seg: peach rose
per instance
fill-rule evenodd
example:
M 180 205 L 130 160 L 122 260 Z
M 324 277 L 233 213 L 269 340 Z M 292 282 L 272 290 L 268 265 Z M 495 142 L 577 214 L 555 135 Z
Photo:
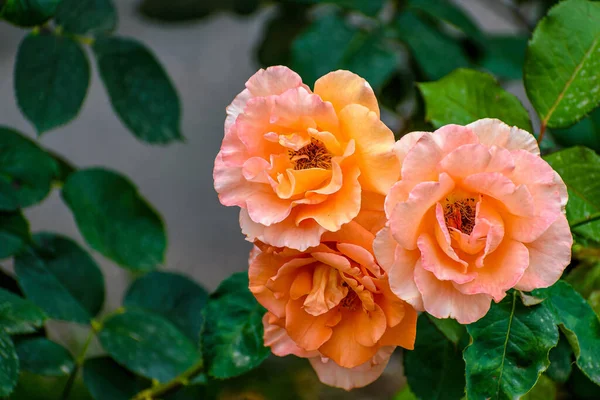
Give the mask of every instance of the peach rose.
M 265 344 L 271 347 L 274 354 L 281 356 L 292 354 L 309 359 L 322 382 L 348 390 L 369 384 L 380 376 L 396 346 L 412 349 L 415 341 L 417 315 L 412 307 L 396 297 L 390 290 L 387 276 L 376 262 L 372 253 L 373 234 L 386 223 L 384 213 L 378 218 L 376 212 L 364 210 L 355 220 L 345 225 L 336 233 L 326 232 L 321 243 L 302 252 L 296 250 L 275 248 L 259 244 L 251 254 L 249 271 L 250 289 L 258 300 L 268 311 L 263 320 L 265 328 Z
M 361 192 L 367 191 L 385 195 L 400 174 L 399 165 L 393 153 L 394 139 L 392 132 L 380 121 L 377 101 L 371 88 L 365 80 L 347 71 L 338 71 L 327 74 L 315 83 L 314 93 L 302 82 L 300 76 L 286 67 L 278 66 L 259 71 L 247 81 L 246 87 L 227 109 L 224 140 L 215 161 L 214 184 L 222 205 L 241 207 L 240 220 L 242 231 L 250 241 L 259 240 L 272 246 L 293 248 L 301 251 L 319 244 L 321 235 L 326 231 L 337 231 L 357 215 L 361 207 Z
M 388 273 L 392 292 L 419 310 L 424 310 L 439 318 L 454 318 L 462 324 L 471 323 L 486 315 L 492 300 L 499 302 L 511 288 L 527 291 L 550 286 L 559 279 L 571 256 L 572 237 L 564 212 L 567 199 L 566 187 L 557 173 L 541 158 L 535 138 L 527 132 L 494 119 L 482 119 L 466 126 L 447 125 L 434 132 L 412 132 L 396 143 L 396 153 L 401 165 L 401 178 L 386 197 L 385 211 L 389 220 L 386 228 L 379 232 L 374 243 L 374 249 L 378 262 Z

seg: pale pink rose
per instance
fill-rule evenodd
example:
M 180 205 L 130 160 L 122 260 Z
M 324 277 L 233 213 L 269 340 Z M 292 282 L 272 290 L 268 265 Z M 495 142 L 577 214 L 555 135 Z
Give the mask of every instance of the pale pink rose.
M 302 82 L 300 76 L 286 67 L 278 66 L 259 71 L 246 82 L 246 89 L 239 94 L 228 108 L 222 147 L 216 158 L 213 175 L 215 188 L 223 205 L 240 207 L 240 226 L 249 241 L 259 240 L 272 246 L 293 248 L 301 251 L 319 244 L 322 234 L 327 231 L 334 232 L 356 217 L 361 208 L 361 198 L 366 191 L 384 196 L 400 174 L 399 164 L 393 152 L 394 142 L 393 133 L 380 121 L 378 104 L 372 89 L 365 80 L 348 71 L 335 71 L 324 76 L 315 83 L 314 92 Z
M 567 199 L 566 187 L 557 173 L 541 158 L 535 138 L 527 132 L 494 119 L 483 119 L 465 126 L 447 125 L 434 132 L 412 132 L 396 142 L 396 153 L 401 165 L 401 177 L 386 197 L 385 209 L 388 220 L 387 227 L 379 232 L 374 243 L 374 249 L 378 262 L 388 272 L 391 289 L 398 297 L 438 318 L 454 318 L 462 324 L 472 323 L 485 315 L 492 301 L 500 302 L 511 288 L 527 291 L 550 286 L 558 280 L 571 258 L 572 236 L 564 212 Z

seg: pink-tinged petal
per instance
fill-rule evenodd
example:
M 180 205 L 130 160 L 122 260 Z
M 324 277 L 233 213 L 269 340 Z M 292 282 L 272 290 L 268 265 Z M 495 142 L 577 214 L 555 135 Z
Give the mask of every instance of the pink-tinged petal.
M 345 107 L 340 114 L 341 129 L 348 139 L 355 139 L 356 151 L 356 161 L 361 171 L 359 181 L 364 189 L 385 195 L 400 176 L 400 167 L 393 150 L 394 146 L 394 136 L 390 129 L 380 120 L 378 114 L 361 105 L 352 104 Z
M 387 271 L 389 279 L 390 289 L 396 296 L 410 304 L 417 310 L 422 311 L 423 309 L 422 296 L 415 283 L 414 276 L 415 267 L 420 266 L 420 251 L 410 251 L 397 246 L 395 250 L 395 261 Z
M 251 157 L 245 161 L 243 165 L 242 170 L 243 175 L 245 180 L 255 183 L 265 183 L 270 185 L 270 182 L 267 171 L 271 168 L 271 163 L 264 159 L 260 157 Z
M 226 107 L 226 112 L 227 116 L 225 121 L 224 130 L 226 134 L 232 127 L 234 125 L 237 118 L 244 110 L 248 101 L 253 97 L 251 93 L 248 89 L 245 89 L 235 97 L 233 101 L 230 105 Z
M 246 201 L 250 196 L 254 195 L 257 190 L 261 190 L 261 187 L 248 182 L 243 176 L 242 168 L 227 166 L 222 160 L 220 152 L 215 161 L 215 165 L 213 173 L 214 185 L 219 197 L 221 204 L 228 206 L 233 206 L 246 207 Z
M 458 290 L 451 281 L 440 281 L 430 272 L 418 266 L 415 270 L 415 281 L 423 297 L 423 306 L 426 311 L 437 318 L 453 318 L 462 324 L 470 324 L 482 318 L 487 312 L 491 305 L 491 296 L 484 294 L 467 295 Z
M 379 116 L 379 107 L 373 90 L 366 80 L 351 72 L 343 70 L 339 70 L 329 73 L 318 79 L 315 83 L 314 88 L 314 92 L 324 100 L 330 102 L 338 113 L 347 106 L 351 104 L 359 104 L 374 112 Z
M 272 353 L 279 357 L 283 357 L 292 354 L 304 358 L 316 357 L 320 354 L 316 351 L 309 352 L 303 349 L 296 344 L 289 336 L 284 328 L 272 322 L 278 318 L 272 314 L 267 312 L 262 319 L 264 328 L 264 345 L 271 348 Z
M 335 232 L 325 232 L 321 238 L 322 242 L 331 242 L 355 244 L 364 248 L 370 251 L 373 242 L 374 234 L 363 227 L 363 226 L 355 219 L 346 224 L 342 225 L 341 229 Z M 362 214 L 365 211 L 361 211 Z
M 422 268 L 433 273 L 438 280 L 450 280 L 460 284 L 472 281 L 477 274 L 473 272 L 467 274 L 467 265 L 454 261 L 443 252 L 434 238 L 427 234 L 421 234 L 417 242 L 421 255 L 421 264 Z
M 477 269 L 477 275 L 475 279 L 467 283 L 458 286 L 461 292 L 471 295 L 478 294 L 486 294 L 492 296 L 497 303 L 504 298 L 507 290 L 513 287 L 522 277 L 529 264 L 529 253 L 527 247 L 521 243 L 510 239 L 505 239 L 495 251 L 490 254 L 485 258 L 483 267 Z
M 498 172 L 485 172 L 468 176 L 463 181 L 463 185 L 466 190 L 492 197 L 497 200 L 512 214 L 521 217 L 531 217 L 535 214 L 534 200 L 527 186 L 523 185 L 516 186 L 509 178 Z
M 540 157 L 524 150 L 513 150 L 511 152 L 515 165 L 514 169 L 509 176 L 515 184 L 550 184 L 554 183 L 555 176 L 555 172 L 547 162 Z
M 444 253 L 451 259 L 457 263 L 461 264 L 464 267 L 461 269 L 462 273 L 466 272 L 467 263 L 459 258 L 452 246 L 452 239 L 445 221 L 444 211 L 440 203 L 436 203 L 435 213 L 436 223 L 434 227 L 434 231 L 437 244 Z
M 417 142 L 423 135 L 430 135 L 430 132 L 423 132 L 417 131 L 408 133 L 403 136 L 395 143 L 394 147 L 394 151 L 401 167 L 402 167 L 405 158 L 408 153 Z
M 477 267 L 483 267 L 483 261 L 487 255 L 495 250 L 500 244 L 504 238 L 504 223 L 500 215 L 488 199 L 481 198 L 477 205 L 475 224 L 473 231 L 467 241 L 460 241 L 461 249 L 470 254 L 475 254 L 482 250 L 484 250 L 482 255 L 477 260 Z
M 442 151 L 434 139 L 432 135 L 422 135 L 417 141 L 406 155 L 402 164 L 401 175 L 403 180 L 424 181 L 434 181 L 438 179 L 439 171 L 438 173 L 437 166 L 443 155 Z
M 491 157 L 490 161 L 487 167 L 484 172 L 499 172 L 503 174 L 508 176 L 515 168 L 515 164 L 512 153 L 506 149 L 499 147 L 495 146 L 491 146 L 489 150 Z
M 473 131 L 463 126 L 451 124 L 441 127 L 430 135 L 438 145 L 444 155 L 448 154 L 463 145 L 479 143 L 479 139 L 473 132 Z
M 459 147 L 448 154 L 439 162 L 439 170 L 447 173 L 454 178 L 458 178 L 462 179 L 468 176 L 485 171 L 491 160 L 491 155 L 488 147 L 479 144 L 468 144 Z
M 246 201 L 247 212 L 251 220 L 262 225 L 269 226 L 282 221 L 289 216 L 292 210 L 292 206 L 289 200 L 278 198 L 274 193 L 264 192 L 257 192 L 250 196 Z
M 394 184 L 387 195 L 385 199 L 384 207 L 387 219 L 391 218 L 392 213 L 395 206 L 399 203 L 407 201 L 411 191 L 419 182 L 415 181 L 401 180 Z
M 454 182 L 447 174 L 443 173 L 439 177 L 439 182 L 423 182 L 416 185 L 410 193 L 409 197 L 406 202 L 399 203 L 394 207 L 390 221 L 390 225 L 392 233 L 399 245 L 409 250 L 415 250 L 417 243 L 417 238 L 424 228 L 422 225 L 425 214 L 434 208 L 435 204 L 454 188 Z
M 254 97 L 264 97 L 272 95 L 279 95 L 292 88 L 303 87 L 308 91 L 310 91 L 306 85 L 303 85 L 301 77 L 295 72 L 284 66 L 274 66 L 266 69 L 262 69 L 255 73 L 246 83 L 246 87 Z
M 395 262 L 395 256 L 396 248 L 398 245 L 392 236 L 390 228 L 386 227 L 377 233 L 373 242 L 373 250 L 378 263 L 385 271 L 389 271 Z
M 321 382 L 327 385 L 340 388 L 348 391 L 354 388 L 359 388 L 370 384 L 379 378 L 387 365 L 395 347 L 391 346 L 387 346 L 379 349 L 376 355 L 370 360 L 354 368 L 346 368 L 338 366 L 333 360 L 320 357 L 310 358 L 309 360 Z
M 342 272 L 350 273 L 350 275 L 354 275 L 359 272 L 358 268 L 352 266 L 349 260 L 345 257 L 341 255 L 336 253 L 320 252 L 312 252 L 311 256 L 318 261 L 331 267 Z
M 323 101 L 319 96 L 311 93 L 306 89 L 302 87 L 290 89 L 278 96 L 273 98 L 273 104 L 270 115 L 270 123 L 278 126 L 302 129 L 304 132 L 310 128 L 319 128 L 319 130 L 331 132 L 337 132 L 339 127 L 339 121 L 333 106 L 328 102 Z
M 529 291 L 539 288 L 545 288 L 550 286 L 556 282 L 561 276 L 571 259 L 571 249 L 573 240 L 567 220 L 564 215 L 560 215 L 556 221 L 548 228 L 548 230 L 532 243 L 526 245 L 529 251 L 529 266 L 525 271 L 522 277 L 515 287 L 520 290 Z
M 494 145 L 505 148 L 509 150 L 522 149 L 536 155 L 540 154 L 539 148 L 535 137 L 527 131 L 514 127 L 509 126 L 497 119 L 490 119 L 488 118 L 479 120 L 467 125 L 479 138 L 480 142 L 485 145 L 490 146 Z

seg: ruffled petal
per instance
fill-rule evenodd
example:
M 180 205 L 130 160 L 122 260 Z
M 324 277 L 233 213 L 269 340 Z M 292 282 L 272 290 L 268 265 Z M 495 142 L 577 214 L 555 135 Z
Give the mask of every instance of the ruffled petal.
M 488 146 L 496 146 L 505 148 L 509 150 L 522 149 L 536 155 L 540 155 L 539 147 L 535 138 L 531 133 L 516 127 L 511 127 L 497 119 L 485 118 L 487 119 L 481 119 L 466 126 L 478 136 L 481 143 Z
M 379 116 L 379 110 L 378 103 L 373 90 L 366 80 L 351 72 L 343 70 L 339 70 L 329 73 L 318 79 L 315 83 L 314 88 L 314 92 L 320 96 L 323 100 L 330 102 L 338 113 L 346 106 L 352 104 L 359 104 L 374 112 Z

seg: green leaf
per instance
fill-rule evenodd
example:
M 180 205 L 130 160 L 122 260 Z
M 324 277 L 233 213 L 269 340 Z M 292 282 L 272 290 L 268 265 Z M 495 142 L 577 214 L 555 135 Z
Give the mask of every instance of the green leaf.
M 516 97 L 502 89 L 491 75 L 479 71 L 464 69 L 458 69 L 439 81 L 428 83 L 422 83 L 418 85 L 426 103 L 426 119 L 432 122 L 434 126 L 438 127 L 448 124 L 454 124 L 465 125 L 482 118 L 497 118 L 511 126 L 516 126 L 532 133 L 532 128 L 527 111 Z
M 165 144 L 177 140 L 181 140 L 180 125 L 181 112 L 179 99 L 176 91 L 168 76 L 154 55 L 143 45 L 131 39 L 115 37 L 99 37 L 94 43 L 92 48 L 95 54 L 100 75 L 107 91 L 113 108 L 123 123 L 137 138 L 148 143 L 157 144 Z
M 483 42 L 485 45 L 485 51 L 484 56 L 481 62 L 482 67 L 499 77 L 504 79 L 521 80 L 523 73 L 523 67 L 527 45 L 528 37 L 524 36 L 488 36 Z
M 262 320 L 265 310 L 256 300 L 249 290 L 247 273 L 236 273 L 221 283 L 217 290 L 210 297 L 204 312 L 205 320 L 211 322 L 205 324 L 202 336 L 203 348 L 208 374 L 216 378 L 225 379 L 240 375 L 258 366 L 269 355 L 270 351 L 263 343 L 263 329 Z
M 37 328 L 42 326 L 46 317 L 43 311 L 31 302 L 3 289 L 0 289 L 0 332 L 6 331 L 9 334 L 22 334 L 35 332 Z
M 553 321 L 551 312 L 542 304 L 526 307 L 519 300 L 515 290 L 499 303 L 493 303 L 488 313 L 480 320 L 466 327 L 473 341 L 465 350 L 463 355 L 466 365 L 467 397 L 475 399 L 486 398 L 494 400 L 509 398 L 517 398 L 527 393 L 536 383 L 540 375 L 549 365 L 548 352 L 558 341 L 558 331 Z
M 429 314 L 426 314 L 428 318 L 443 335 L 456 346 L 467 334 L 465 326 L 460 324 L 456 320 L 451 318 L 441 319 L 436 318 Z
M 82 35 L 89 34 L 104 34 L 109 33 L 115 30 L 117 25 L 117 13 L 111 0 L 63 0 L 56 11 L 55 20 L 56 24 L 62 27 L 64 31 L 74 34 Z
M 7 258 L 14 255 L 22 249 L 24 245 L 29 239 L 30 234 L 28 221 L 26 220 L 21 212 L 8 213 L 4 212 L 0 212 L 0 259 Z
M 13 211 L 19 208 L 31 206 L 45 198 L 51 189 L 52 180 L 56 176 L 58 168 L 53 158 L 34 143 L 19 133 L 9 128 L 0 126 L 0 211 Z
M 50 318 L 81 323 L 88 323 L 101 309 L 104 299 L 104 279 L 99 268 L 92 258 L 76 243 L 65 237 L 48 233 L 41 233 L 33 236 L 35 247 L 18 255 L 15 259 L 15 270 L 20 284 L 27 297 L 45 311 Z
M 561 325 L 574 351 L 578 367 L 594 382 L 600 385 L 600 322 L 589 304 L 565 281 L 559 281 L 550 288 L 533 290 L 532 294 L 537 297 L 545 299 L 544 304 L 550 311 L 555 322 Z
M 564 279 L 578 292 L 585 298 L 591 296 L 593 292 L 600 289 L 600 262 L 588 262 L 586 261 L 578 263 L 574 268 L 573 267 Z M 596 251 L 594 250 L 590 249 L 590 251 Z M 582 250 L 584 253 L 586 250 Z
M 79 229 L 88 244 L 94 249 L 123 267 L 133 270 L 142 271 L 152 270 L 164 262 L 166 247 L 166 235 L 164 226 L 158 214 L 140 195 L 135 187 L 129 180 L 115 172 L 97 168 L 76 171 L 70 175 L 63 187 L 62 197 L 73 213 Z
M 600 58 L 600 3 L 583 0 L 567 0 L 560 3 L 551 9 L 546 17 L 538 24 L 529 43 L 524 68 L 525 85 L 528 96 L 539 115 L 543 125 L 550 127 L 567 127 L 583 117 L 600 103 L 600 82 L 599 78 Z
M 136 376 L 119 365 L 109 357 L 99 357 L 86 360 L 83 367 L 83 381 L 95 400 L 129 400 L 136 394 L 149 386 L 149 382 L 142 378 Z
M 557 388 L 554 382 L 549 378 L 542 374 L 539 379 L 535 385 L 532 390 L 522 397 L 522 400 L 555 400 L 557 395 Z
M 398 16 L 393 25 L 397 37 L 409 47 L 417 64 L 422 71 L 426 78 L 430 80 L 439 79 L 457 68 L 466 67 L 470 64 L 463 50 L 457 41 L 438 30 L 437 28 L 428 24 L 416 14 L 410 11 L 405 11 Z
M 0 397 L 8 396 L 14 389 L 17 383 L 19 372 L 19 360 L 17 356 L 15 348 L 11 339 L 4 331 L 0 330 Z
M 30 339 L 19 340 L 16 344 L 16 350 L 19 358 L 21 370 L 26 371 L 45 376 L 60 376 L 70 374 L 75 365 L 71 354 L 62 346 L 45 338 L 34 338 Z
M 70 377 L 64 375 L 57 377 L 44 376 L 31 373 L 27 371 L 21 371 L 17 386 L 10 398 L 12 400 L 64 400 L 62 394 L 69 378 Z M 85 388 L 81 379 L 75 379 L 68 399 L 71 400 L 94 400 Z
M 151 272 L 136 280 L 127 291 L 123 303 L 126 308 L 137 307 L 159 314 L 169 320 L 195 343 L 200 339 L 200 332 L 204 321 L 201 312 L 206 303 L 208 294 L 204 288 L 182 275 L 165 272 Z
M 24 27 L 31 27 L 37 25 L 41 25 L 53 16 L 57 7 L 61 0 L 6 0 L 5 6 L 1 9 L 0 16 L 9 22 L 16 25 Z
M 77 42 L 66 37 L 43 34 L 30 34 L 22 41 L 17 54 L 14 77 L 15 93 L 19 107 L 28 120 L 33 124 L 40 135 L 45 132 L 65 124 L 69 122 L 77 116 L 84 101 L 90 80 L 90 66 L 84 51 Z
M 578 145 L 588 147 L 600 153 L 600 108 L 596 108 L 589 116 L 583 119 L 573 126 L 563 129 L 553 129 L 551 133 L 557 143 L 565 147 L 569 147 Z
M 460 399 L 464 393 L 465 383 L 464 371 L 465 365 L 459 349 L 443 335 L 429 319 L 426 314 L 420 314 L 417 323 L 417 336 L 414 351 L 404 352 L 404 368 L 408 383 L 413 393 L 420 399 L 433 400 L 453 400 Z
M 572 363 L 571 356 L 573 352 L 567 339 L 563 334 L 560 334 L 560 338 L 557 346 L 552 349 L 549 354 L 550 365 L 545 373 L 553 380 L 560 383 L 565 383 L 568 379 L 572 370 Z
M 600 398 L 600 386 L 594 383 L 584 374 L 577 368 L 575 368 L 566 386 L 567 386 L 570 393 L 569 399 L 586 400 L 596 400 Z
M 194 343 L 167 320 L 158 315 L 139 310 L 129 310 L 123 313 L 115 315 L 107 320 L 99 333 L 98 337 L 104 349 L 119 363 L 138 375 L 164 382 L 169 381 L 201 361 L 201 356 Z
M 385 0 L 367 0 L 369 1 L 361 0 L 289 0 L 297 3 L 320 4 L 325 3 L 334 4 L 347 9 L 361 12 L 369 16 L 376 16 L 383 7 L 386 2 Z
M 409 7 L 446 22 L 452 25 L 456 28 L 460 30 L 466 35 L 474 39 L 479 39 L 482 37 L 482 33 L 478 26 L 473 21 L 461 8 L 456 6 L 447 0 L 409 0 L 408 5 Z
M 393 400 L 418 400 L 418 399 L 412 391 L 408 385 L 406 385 L 403 390 L 402 390 L 394 396 Z

